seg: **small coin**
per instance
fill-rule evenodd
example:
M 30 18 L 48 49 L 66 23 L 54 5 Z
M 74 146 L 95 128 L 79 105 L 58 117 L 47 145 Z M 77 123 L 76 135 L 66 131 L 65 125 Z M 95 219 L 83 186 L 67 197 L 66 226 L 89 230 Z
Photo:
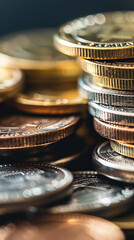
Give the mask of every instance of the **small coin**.
M 87 101 L 82 98 L 79 94 L 76 87 L 75 88 L 71 88 L 61 89 L 63 88 L 59 89 L 53 88 L 51 85 L 49 88 L 45 88 L 47 87 L 45 86 L 38 89 L 33 89 L 20 94 L 15 98 L 13 102 L 13 106 L 20 110 L 25 111 L 23 112 L 42 114 L 69 114 L 81 112 L 87 110 Z
M 23 79 L 23 75 L 21 71 L 19 70 L 13 70 L 1 68 L 0 73 L 0 102 L 1 102 L 6 99 L 9 98 L 13 97 L 22 89 Z
M 109 106 L 104 105 L 95 103 L 96 102 L 91 101 L 89 104 L 89 111 L 92 116 L 95 117 L 104 122 L 108 122 L 114 124 L 116 124 L 124 126 L 134 126 L 134 108 L 130 108 Z
M 134 143 L 134 126 L 123 126 L 111 124 L 104 122 L 103 122 L 96 118 L 94 118 L 94 125 L 96 132 L 102 136 L 102 137 L 117 141 L 125 142 L 130 143 Z
M 116 59 L 133 58 L 134 52 L 134 47 L 133 49 L 134 43 L 133 30 L 134 16 L 134 12 L 123 12 L 99 13 L 95 15 L 89 15 L 85 17 L 79 18 L 69 22 L 61 26 L 54 39 L 56 48 L 62 52 L 68 55 L 74 56 L 78 56 L 91 59 Z
M 130 183 L 134 183 L 134 162 L 132 158 L 129 158 L 121 155 L 114 151 L 111 147 L 109 141 L 105 142 L 96 147 L 93 153 L 93 159 L 95 166 L 96 170 L 101 174 L 113 179 Z M 127 191 L 126 194 L 127 196 Z
M 115 141 L 110 141 L 110 144 L 113 150 L 117 152 L 118 152 L 118 153 L 131 158 L 134 158 L 134 145 L 132 144 Z
M 84 75 L 84 77 L 83 78 L 79 80 L 79 91 L 82 97 L 85 98 L 89 99 L 89 101 L 93 101 L 97 103 L 106 105 L 117 106 L 133 107 L 134 97 L 134 92 L 132 91 L 122 91 L 110 89 L 105 88 L 97 86 L 92 83 L 92 78 L 91 80 L 90 75 Z
M 41 216 L 35 219 L 23 222 L 22 221 L 18 223 L 14 222 L 13 223 L 9 223 L 0 227 L 0 236 L 2 236 L 1 240 L 3 240 L 3 236 L 8 240 L 14 240 L 18 239 L 33 240 L 37 239 L 40 240 L 44 239 L 53 240 L 53 239 L 58 240 L 64 239 L 65 240 L 81 240 L 79 239 L 88 240 L 101 240 L 99 239 L 108 240 L 106 239 L 113 240 L 111 239 L 118 240 L 125 240 L 125 237 L 123 233 L 120 228 L 113 223 L 107 220 L 102 219 L 94 216 L 78 214 L 73 215 L 71 214 L 62 215 L 51 215 Z
M 0 183 L 1 181 L 0 190 L 0 214 L 7 213 L 18 210 L 18 208 L 22 210 L 23 209 L 33 204 L 37 205 L 42 203 L 47 204 L 62 198 L 69 195 L 72 191 L 71 184 L 73 179 L 72 174 L 68 171 L 61 168 L 55 167 L 50 165 L 38 164 L 23 164 L 1 165 L 0 170 Z
M 0 119 L 0 149 L 7 149 L 15 148 L 13 149 L 22 148 L 33 147 L 42 145 L 60 140 L 68 136 L 73 133 L 77 126 L 80 119 L 78 116 L 58 117 L 41 117 L 43 116 L 37 117 L 25 115 L 13 114 L 7 115 L 9 114 L 2 116 Z

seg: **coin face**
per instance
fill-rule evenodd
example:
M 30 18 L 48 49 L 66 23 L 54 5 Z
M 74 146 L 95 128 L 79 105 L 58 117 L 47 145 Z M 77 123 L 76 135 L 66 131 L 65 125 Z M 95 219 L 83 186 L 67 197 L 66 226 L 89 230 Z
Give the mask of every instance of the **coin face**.
M 117 215 L 124 211 L 126 211 L 127 207 L 130 206 L 133 201 L 134 193 L 134 188 L 121 184 L 116 183 L 113 181 L 108 180 L 107 178 L 103 177 L 96 172 L 84 171 L 82 172 L 73 172 L 74 179 L 73 182 L 73 194 L 72 194 L 70 199 L 69 199 L 63 203 L 57 205 L 50 208 L 48 208 L 47 212 L 55 214 L 56 213 L 80 212 L 93 214 L 105 217 L 107 216 Z M 44 210 L 40 209 L 41 213 Z
M 29 240 L 27 239 L 33 240 L 37 239 L 41 240 L 43 239 L 54 240 L 52 239 L 58 240 L 62 239 L 66 240 L 70 239 L 71 240 L 77 239 L 77 240 L 81 239 L 86 240 L 98 240 L 102 239 L 107 240 L 107 239 L 112 240 L 112 239 L 119 240 L 125 240 L 125 237 L 122 231 L 113 223 L 103 219 L 92 216 L 82 215 L 71 215 L 68 214 L 64 215 L 47 215 L 43 217 L 38 218 L 34 220 L 17 223 L 8 224 L 0 227 L 0 234 L 2 237 L 5 236 L 7 240 L 11 240 L 24 239 Z M 112 236 L 111 234 L 112 231 Z
M 30 90 L 23 94 L 19 94 L 14 100 L 13 102 L 13 106 L 14 106 L 20 110 L 27 112 L 42 114 L 66 114 L 77 113 L 83 111 L 87 109 L 87 101 L 82 98 L 79 94 L 76 88 L 69 88 L 63 89 L 57 90 L 59 89 L 54 89 L 51 87 L 47 88 L 44 86 L 39 89 L 35 90 L 37 89 Z
M 58 32 L 55 36 L 55 44 L 57 48 L 62 52 L 69 55 L 75 56 L 79 56 L 92 59 L 115 59 L 132 58 L 133 54 L 133 50 L 134 40 L 133 34 L 134 12 L 113 12 L 109 13 L 100 14 L 93 15 L 89 15 L 78 19 L 76 19 L 61 26 Z
M 118 153 L 131 158 L 134 158 L 134 146 L 133 144 L 125 143 L 124 141 L 124 143 L 116 141 L 110 141 L 110 144 L 111 146 L 114 151 L 118 152 Z
M 129 158 L 121 155 L 114 151 L 111 147 L 109 142 L 104 142 L 95 149 L 93 155 L 93 160 L 97 171 L 102 174 L 108 177 L 113 179 L 130 183 L 133 183 L 134 181 L 134 162 L 132 158 Z
M 77 125 L 80 118 L 77 116 L 72 116 L 60 118 L 61 117 L 37 117 L 25 115 L 17 115 L 11 114 L 0 118 L 0 139 L 1 149 L 20 148 L 24 147 L 25 148 L 34 146 L 38 146 L 46 143 L 53 142 L 57 141 L 66 137 L 72 133 L 75 129 Z

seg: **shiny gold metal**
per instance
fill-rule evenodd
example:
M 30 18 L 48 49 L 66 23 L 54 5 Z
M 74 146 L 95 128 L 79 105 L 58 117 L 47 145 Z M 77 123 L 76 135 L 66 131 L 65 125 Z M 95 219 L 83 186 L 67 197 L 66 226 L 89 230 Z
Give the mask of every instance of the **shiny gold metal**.
M 134 12 L 130 11 L 131 12 L 121 12 L 99 13 L 95 15 L 89 15 L 85 17 L 79 18 L 62 25 L 57 33 L 54 38 L 55 45 L 58 50 L 68 55 L 74 56 L 78 56 L 90 59 L 118 59 L 133 58 L 134 54 L 134 39 L 133 32 L 134 16 Z
M 122 155 L 132 158 L 134 158 L 134 145 L 132 144 L 127 143 L 123 142 L 114 141 L 110 141 L 110 144 L 113 150 L 117 152 Z
M 94 118 L 94 125 L 95 129 L 99 135 L 100 134 L 102 137 L 117 141 L 125 142 L 130 143 L 134 143 L 134 127 L 129 127 L 117 125 L 110 124 L 105 122 L 103 122 L 96 118 Z

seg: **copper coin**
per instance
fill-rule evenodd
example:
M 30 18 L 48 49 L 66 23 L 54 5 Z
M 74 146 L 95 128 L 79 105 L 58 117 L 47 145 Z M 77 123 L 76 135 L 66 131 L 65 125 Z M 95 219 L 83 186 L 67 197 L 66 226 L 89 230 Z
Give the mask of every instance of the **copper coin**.
M 113 223 L 103 219 L 97 217 L 84 215 L 72 215 L 66 214 L 68 215 L 52 215 L 54 216 L 46 215 L 43 217 L 38 218 L 34 220 L 17 223 L 11 223 L 0 227 L 0 240 L 19 240 L 17 239 L 24 240 L 22 239 L 29 240 L 45 240 L 43 239 L 51 240 L 55 239 L 56 240 L 83 240 L 125 240 L 125 237 L 123 233 L 120 228 Z
M 117 125 L 111 124 L 104 122 L 103 122 L 96 118 L 94 118 L 94 125 L 95 129 L 99 135 L 100 134 L 102 137 L 114 140 L 123 142 L 134 143 L 134 127 L 128 127 Z
M 16 115 L 12 114 L 10 115 L 6 115 L 0 118 L 0 149 L 22 148 L 23 146 L 24 148 L 42 145 L 51 142 L 57 141 L 66 137 L 70 135 L 75 129 L 80 119 L 78 116 L 58 117 L 37 117 L 25 115 Z

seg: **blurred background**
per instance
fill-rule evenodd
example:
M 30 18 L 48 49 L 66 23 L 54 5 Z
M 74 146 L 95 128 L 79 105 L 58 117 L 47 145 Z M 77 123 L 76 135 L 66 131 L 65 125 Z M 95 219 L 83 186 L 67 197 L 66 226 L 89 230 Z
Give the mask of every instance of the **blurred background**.
M 16 31 L 21 30 L 32 28 L 51 27 L 57 27 L 63 23 L 74 18 L 94 13 L 107 11 L 124 10 L 134 10 L 134 0 L 94 0 L 36 0 L 0 0 L 0 35 L 4 35 L 4 34 Z

